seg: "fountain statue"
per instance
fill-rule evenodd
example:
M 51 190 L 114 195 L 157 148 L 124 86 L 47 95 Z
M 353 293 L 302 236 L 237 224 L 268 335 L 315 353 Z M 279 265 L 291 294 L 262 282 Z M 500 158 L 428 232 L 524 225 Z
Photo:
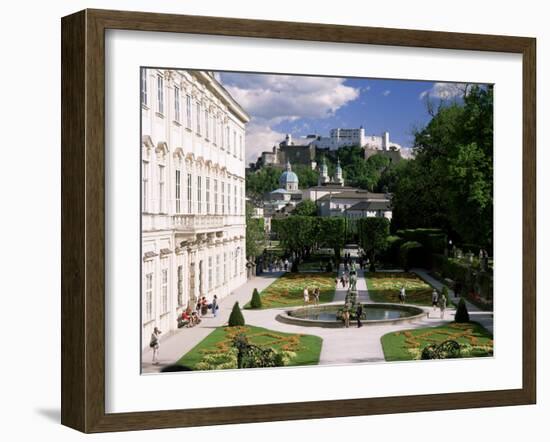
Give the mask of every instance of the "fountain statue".
M 349 282 L 350 286 L 349 287 L 349 291 L 357 292 L 356 286 L 357 284 L 357 275 L 353 273 L 350 272 L 350 277 Z

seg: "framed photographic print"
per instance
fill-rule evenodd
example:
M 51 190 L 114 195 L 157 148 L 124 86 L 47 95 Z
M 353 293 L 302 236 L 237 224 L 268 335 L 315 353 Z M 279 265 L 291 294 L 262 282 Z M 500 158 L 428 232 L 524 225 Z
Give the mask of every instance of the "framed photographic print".
M 96 10 L 85 10 L 62 19 L 62 423 L 85 432 L 114 431 L 528 404 L 536 403 L 535 40 L 530 38 Z

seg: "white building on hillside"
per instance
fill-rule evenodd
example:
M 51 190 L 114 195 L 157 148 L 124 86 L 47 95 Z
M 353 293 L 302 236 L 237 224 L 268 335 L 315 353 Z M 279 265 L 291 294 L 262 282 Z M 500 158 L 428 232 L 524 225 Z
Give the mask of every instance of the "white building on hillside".
M 165 333 L 177 328 L 177 316 L 189 305 L 193 305 L 199 297 L 204 296 L 210 301 L 215 293 L 221 299 L 246 281 L 245 232 L 245 126 L 250 117 L 210 72 L 155 69 L 141 69 L 142 163 L 141 187 L 142 221 L 142 323 L 145 348 L 154 327 L 158 327 Z
M 369 150 L 384 151 L 399 151 L 402 147 L 398 144 L 390 140 L 389 132 L 384 132 L 381 136 L 371 135 L 366 135 L 362 125 L 360 128 L 352 129 L 337 128 L 331 129 L 329 137 L 319 136 L 315 142 L 316 148 L 335 150 L 341 147 L 348 146 L 358 146 Z
M 392 216 L 392 212 L 391 195 L 383 193 L 373 193 L 365 190 L 352 188 L 348 190 L 333 192 L 324 195 L 316 200 L 320 216 L 343 216 L 354 219 L 365 217 L 384 217 L 391 220 Z

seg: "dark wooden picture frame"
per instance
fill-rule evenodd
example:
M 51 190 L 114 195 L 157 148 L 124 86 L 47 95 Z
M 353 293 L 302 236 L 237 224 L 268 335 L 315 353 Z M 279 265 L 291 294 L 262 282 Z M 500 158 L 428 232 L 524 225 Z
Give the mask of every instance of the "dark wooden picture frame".
M 334 417 L 511 405 L 534 404 L 536 400 L 536 78 L 536 40 L 532 38 L 332 25 L 100 10 L 86 10 L 62 18 L 62 324 L 62 424 L 84 432 L 98 432 Z M 382 45 L 408 47 L 487 51 L 522 54 L 523 68 L 523 224 L 523 385 L 520 389 L 292 403 L 110 414 L 105 412 L 105 126 L 105 33 L 107 29 L 150 31 Z

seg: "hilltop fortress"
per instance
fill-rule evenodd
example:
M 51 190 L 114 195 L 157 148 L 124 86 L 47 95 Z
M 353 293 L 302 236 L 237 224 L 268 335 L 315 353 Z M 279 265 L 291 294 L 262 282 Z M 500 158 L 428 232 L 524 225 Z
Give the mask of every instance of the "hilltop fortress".
M 365 159 L 376 154 L 382 154 L 389 157 L 394 161 L 398 161 L 402 158 L 401 153 L 402 146 L 390 140 L 390 134 L 386 131 L 379 136 L 373 135 L 366 135 L 363 126 L 357 129 L 336 128 L 331 130 L 328 137 L 315 134 L 308 135 L 304 137 L 293 138 L 291 134 L 287 134 L 284 140 L 270 150 L 261 153 L 253 167 L 256 169 L 267 166 L 284 167 L 287 163 L 307 165 L 313 169 L 317 167 L 316 161 L 317 153 L 337 150 L 342 147 L 358 146 L 364 149 Z

